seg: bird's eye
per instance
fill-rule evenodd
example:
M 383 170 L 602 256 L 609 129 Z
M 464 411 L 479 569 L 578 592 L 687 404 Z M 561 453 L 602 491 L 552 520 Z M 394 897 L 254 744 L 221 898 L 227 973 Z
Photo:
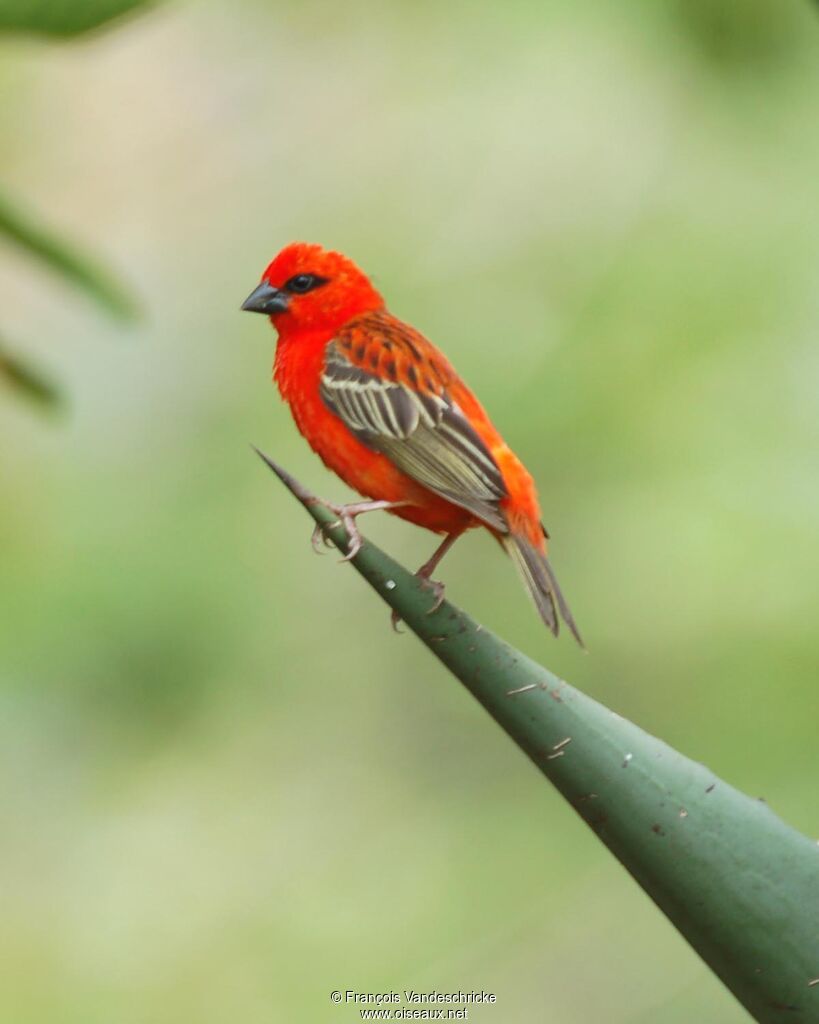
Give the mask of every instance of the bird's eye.
M 312 274 L 304 273 L 293 276 L 289 279 L 284 286 L 284 290 L 291 293 L 298 294 L 304 294 L 326 283 L 328 279 Z

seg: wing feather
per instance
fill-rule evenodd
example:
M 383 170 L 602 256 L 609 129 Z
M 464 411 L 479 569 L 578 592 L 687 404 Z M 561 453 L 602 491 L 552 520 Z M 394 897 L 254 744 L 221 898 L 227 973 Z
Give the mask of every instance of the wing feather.
M 421 391 L 401 381 L 370 372 L 351 358 L 352 345 L 345 339 L 338 339 L 327 346 L 320 390 L 323 401 L 332 412 L 339 416 L 363 444 L 387 456 L 398 468 L 430 490 L 465 509 L 500 532 L 508 533 L 508 527 L 498 505 L 507 493 L 501 472 L 490 451 L 443 385 L 438 391 Z M 388 351 L 401 339 L 393 322 L 390 328 Z M 408 338 L 406 344 L 411 356 L 413 348 Z

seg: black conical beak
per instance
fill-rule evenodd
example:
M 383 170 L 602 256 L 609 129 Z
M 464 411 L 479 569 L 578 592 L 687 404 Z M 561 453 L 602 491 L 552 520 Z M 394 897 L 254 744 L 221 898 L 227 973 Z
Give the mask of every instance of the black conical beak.
M 274 287 L 265 281 L 264 281 L 248 296 L 241 306 L 241 310 L 255 312 L 268 315 L 287 311 L 289 299 L 286 293 Z

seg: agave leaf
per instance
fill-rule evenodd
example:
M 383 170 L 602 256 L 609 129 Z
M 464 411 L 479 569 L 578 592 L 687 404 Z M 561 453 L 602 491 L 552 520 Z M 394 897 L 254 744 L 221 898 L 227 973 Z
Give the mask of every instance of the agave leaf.
M 367 541 L 351 563 L 426 646 L 454 674 L 544 774 L 755 1019 L 764 1024 L 785 1021 L 819 1022 L 819 846 L 778 818 L 765 804 L 741 793 L 707 769 L 585 695 L 491 633 L 446 600 L 436 612 L 428 614 L 433 597 L 417 578 Z M 282 468 L 261 456 L 341 551 L 348 551 L 343 528 L 329 526 L 335 517 Z

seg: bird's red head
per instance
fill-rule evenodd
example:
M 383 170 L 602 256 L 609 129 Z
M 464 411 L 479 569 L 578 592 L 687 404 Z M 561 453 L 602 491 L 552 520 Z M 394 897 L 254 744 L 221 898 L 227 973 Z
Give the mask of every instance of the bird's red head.
M 356 315 L 383 307 L 383 300 L 366 275 L 348 258 L 337 252 L 325 250 L 319 245 L 295 242 L 282 249 L 265 270 L 260 284 L 243 303 L 242 309 L 267 314 L 282 338 L 302 332 L 326 332 L 329 336 Z

